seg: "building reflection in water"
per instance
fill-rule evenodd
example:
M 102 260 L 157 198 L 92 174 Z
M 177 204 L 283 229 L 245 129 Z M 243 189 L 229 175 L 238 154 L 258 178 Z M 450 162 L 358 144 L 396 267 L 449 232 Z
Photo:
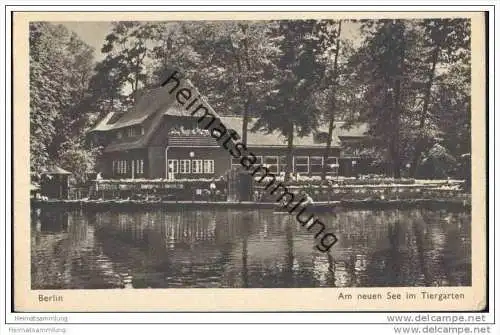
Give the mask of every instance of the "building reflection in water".
M 31 250 L 32 254 L 32 287 L 41 289 L 58 288 L 156 288 L 183 287 L 296 287 L 447 286 L 470 285 L 470 213 L 420 210 L 396 211 L 346 211 L 321 217 L 338 234 L 339 242 L 326 254 L 316 250 L 313 236 L 289 215 L 275 213 L 271 210 L 238 211 L 234 210 L 180 210 L 176 211 L 110 212 L 91 213 L 85 212 L 38 211 L 32 214 Z

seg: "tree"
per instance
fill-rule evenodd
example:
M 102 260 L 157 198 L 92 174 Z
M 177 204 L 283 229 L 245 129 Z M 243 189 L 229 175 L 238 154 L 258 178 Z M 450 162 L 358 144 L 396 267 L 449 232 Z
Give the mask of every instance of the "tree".
M 29 37 L 30 47 L 30 159 L 31 171 L 39 174 L 47 163 L 49 156 L 48 147 L 55 133 L 53 122 L 57 115 L 59 103 L 53 93 L 58 89 L 50 83 L 61 81 L 54 77 L 60 73 L 51 71 L 51 65 L 56 66 L 58 62 L 53 62 L 59 55 L 61 41 L 56 37 L 64 34 L 61 30 L 46 23 L 32 23 L 30 26 L 30 33 Z M 51 56 L 48 51 L 51 46 L 55 47 L 55 53 Z
M 84 128 L 88 125 L 89 117 L 88 110 L 81 107 L 84 100 L 89 78 L 92 72 L 93 52 L 92 48 L 81 41 L 74 33 L 70 33 L 64 26 L 42 22 L 30 23 L 30 151 L 31 172 L 39 174 L 50 164 L 57 164 L 64 153 L 61 149 L 66 142 L 73 138 L 82 139 Z
M 60 114 L 55 120 L 54 125 L 57 130 L 55 137 L 52 140 L 49 150 L 55 157 L 59 157 L 60 148 L 63 143 L 74 138 L 82 138 L 85 136 L 84 131 L 89 127 L 89 118 L 93 111 L 87 109 L 88 84 L 93 72 L 94 61 L 93 54 L 94 50 L 82 41 L 73 32 L 70 36 L 65 47 L 67 54 L 61 65 L 67 70 L 65 85 L 67 96 L 66 106 L 62 109 Z
M 123 85 L 126 81 L 125 75 L 126 71 L 125 67 L 121 62 L 119 58 L 109 55 L 104 59 L 96 64 L 94 74 L 90 81 L 89 87 L 88 102 L 89 109 L 95 111 L 98 115 L 101 118 L 109 112 L 122 112 L 126 107 L 127 96 L 122 93 Z
M 419 176 L 426 178 L 445 178 L 455 173 L 458 166 L 457 161 L 454 156 L 450 154 L 448 150 L 442 146 L 436 143 L 428 151 L 424 156 L 422 163 L 422 167 Z
M 93 172 L 97 158 L 100 153 L 100 147 L 89 148 L 82 140 L 82 137 L 73 139 L 69 139 L 61 145 L 58 161 L 59 165 L 72 172 L 72 177 L 76 183 L 83 183 L 87 181 L 87 173 Z
M 206 35 L 203 23 L 188 21 L 190 22 L 174 22 L 162 23 L 158 25 L 158 38 L 153 47 L 152 46 L 153 72 L 153 82 L 163 82 L 165 76 L 171 68 L 175 68 L 181 71 L 186 77 L 193 78 L 202 68 L 203 59 L 197 51 L 197 43 L 202 42 Z
M 136 100 L 140 85 L 146 83 L 148 76 L 146 70 L 147 58 L 151 56 L 150 43 L 159 39 L 159 24 L 153 23 L 146 23 L 134 21 L 122 21 L 113 23 L 113 28 L 110 34 L 106 35 L 105 42 L 101 50 L 101 52 L 108 54 L 106 61 L 115 65 L 109 70 L 120 71 L 115 75 L 119 78 L 123 78 L 130 86 L 128 88 L 129 93 L 128 98 L 132 104 Z
M 369 134 L 372 145 L 385 152 L 386 159 L 390 162 L 388 173 L 399 179 L 403 153 L 408 145 L 406 130 L 408 122 L 408 114 L 415 101 L 414 91 L 412 87 L 412 79 L 416 69 L 408 60 L 413 59 L 418 51 L 418 34 L 412 22 L 403 20 L 389 20 L 369 21 L 362 21 L 362 31 L 365 36 L 365 40 L 363 44 L 353 56 L 350 61 L 351 65 L 355 70 L 356 79 L 360 89 L 359 99 L 360 103 L 360 112 L 352 118 L 357 122 L 365 122 L 369 124 Z
M 319 48 L 316 21 L 312 20 L 283 20 L 276 23 L 270 30 L 269 37 L 278 47 L 281 51 L 279 56 L 276 60 L 276 72 L 267 74 L 273 79 L 271 89 L 267 95 L 267 107 L 262 110 L 259 118 L 253 129 L 262 129 L 269 132 L 278 131 L 287 138 L 287 161 L 284 180 L 288 180 L 292 171 L 293 145 L 295 131 L 299 137 L 307 134 L 317 127 L 319 114 L 312 95 L 318 86 L 320 76 L 323 72 L 322 66 L 318 61 L 315 51 Z
M 440 130 L 440 136 L 441 144 L 448 149 L 453 156 L 457 158 L 463 155 L 471 152 L 471 74 L 470 63 L 467 62 L 462 64 L 458 63 L 451 66 L 445 75 L 436 77 L 436 88 L 433 94 L 433 102 L 430 108 L 430 114 L 439 116 L 437 119 L 437 124 Z
M 427 64 L 427 78 L 424 85 L 423 105 L 419 114 L 418 129 L 417 138 L 411 164 L 410 175 L 415 176 L 421 154 L 425 147 L 430 144 L 426 132 L 426 121 L 430 118 L 429 109 L 433 102 L 433 87 L 436 81 L 438 65 L 442 62 L 450 64 L 462 59 L 468 59 L 469 56 L 467 51 L 470 50 L 470 27 L 468 21 L 464 19 L 425 19 L 420 23 L 425 37 L 422 50 L 425 50 L 424 60 Z
M 242 133 L 242 142 L 246 143 L 249 120 L 251 116 L 255 116 L 255 111 L 263 107 L 264 103 L 262 97 L 269 85 L 270 80 L 265 80 L 264 73 L 273 71 L 273 64 L 270 59 L 276 56 L 278 50 L 270 40 L 266 38 L 269 30 L 269 23 L 252 21 L 216 21 L 212 22 L 192 23 L 183 25 L 183 40 L 188 43 L 189 47 L 181 47 L 191 51 L 191 58 L 185 51 L 180 58 L 179 52 L 175 52 L 175 67 L 186 68 L 182 71 L 188 74 L 207 97 L 213 107 L 221 111 L 221 114 L 241 115 L 243 120 Z M 191 62 L 180 61 L 189 58 L 196 60 Z M 171 48 L 175 49 L 175 38 L 171 44 Z
M 328 123 L 328 135 L 326 143 L 325 151 L 323 155 L 323 165 L 321 177 L 324 181 L 326 179 L 327 167 L 326 163 L 331 149 L 334 126 L 335 126 L 335 115 L 337 104 L 337 93 L 339 82 L 339 71 L 340 37 L 342 26 L 342 20 L 339 20 L 336 28 L 331 21 L 327 21 L 319 22 L 320 42 L 320 47 L 319 51 L 321 56 L 326 59 L 327 63 L 331 58 L 333 53 L 333 63 L 330 69 L 327 68 L 323 77 L 326 85 L 327 96 L 326 119 Z
M 260 23 L 254 23 L 250 24 L 244 22 L 237 22 L 230 37 L 231 45 L 231 49 L 236 67 L 236 80 L 241 101 L 239 103 L 242 107 L 242 116 L 243 120 L 242 131 L 242 142 L 246 144 L 247 142 L 248 125 L 252 107 L 256 108 L 263 107 L 259 98 L 266 87 L 262 74 L 266 71 L 272 71 L 272 64 L 268 59 L 276 55 L 275 49 L 272 44 L 265 38 L 268 31 L 267 25 Z

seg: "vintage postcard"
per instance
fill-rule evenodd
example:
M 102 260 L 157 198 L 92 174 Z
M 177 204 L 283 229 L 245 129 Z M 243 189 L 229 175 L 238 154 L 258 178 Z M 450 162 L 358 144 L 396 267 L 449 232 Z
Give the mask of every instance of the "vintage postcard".
M 14 310 L 20 312 L 46 312 L 331 311 L 481 311 L 487 306 L 486 123 L 486 19 L 484 12 L 28 12 L 13 13 L 13 190 Z

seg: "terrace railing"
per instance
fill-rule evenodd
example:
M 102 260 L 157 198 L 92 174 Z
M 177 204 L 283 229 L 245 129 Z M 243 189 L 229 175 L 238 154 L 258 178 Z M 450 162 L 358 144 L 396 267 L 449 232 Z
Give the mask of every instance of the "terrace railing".
M 463 181 L 434 181 L 436 182 L 397 184 L 363 184 L 352 185 L 346 184 L 314 184 L 301 182 L 289 184 L 287 187 L 290 192 L 299 196 L 300 192 L 304 191 L 311 196 L 314 201 L 322 202 L 326 201 L 353 200 L 362 200 L 366 199 L 381 200 L 420 199 L 438 199 L 461 198 L 468 196 L 463 190 Z M 269 191 L 264 189 L 265 182 L 256 184 L 254 195 L 255 200 L 264 202 L 273 201 L 275 197 L 269 194 Z
M 210 184 L 215 181 L 218 191 L 217 200 L 225 200 L 225 185 L 223 181 L 210 179 L 178 179 L 174 180 L 160 179 L 155 180 L 125 179 L 120 180 L 104 180 L 94 181 L 89 191 L 89 197 L 96 199 L 122 199 L 127 198 L 131 199 L 144 200 L 204 200 L 213 199 L 210 189 Z

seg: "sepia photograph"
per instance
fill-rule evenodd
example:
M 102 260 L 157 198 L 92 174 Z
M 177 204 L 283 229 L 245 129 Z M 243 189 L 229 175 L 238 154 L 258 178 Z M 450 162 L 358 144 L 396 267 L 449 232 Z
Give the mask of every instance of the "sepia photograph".
M 143 289 L 166 289 L 165 293 L 194 288 L 201 295 L 210 289 L 241 289 L 248 294 L 257 289 L 362 289 L 358 294 L 335 291 L 335 299 L 387 303 L 391 294 L 370 289 L 413 288 L 419 302 L 470 308 L 470 298 L 484 302 L 485 269 L 475 267 L 476 238 L 486 239 L 485 214 L 475 217 L 472 209 L 486 204 L 473 198 L 485 199 L 485 148 L 474 149 L 473 118 L 481 119 L 479 129 L 484 129 L 485 109 L 474 107 L 472 84 L 474 56 L 485 52 L 473 48 L 472 30 L 485 34 L 482 14 L 431 15 L 382 17 L 345 14 L 337 17 L 307 15 L 222 19 L 213 17 L 157 19 L 108 17 L 64 20 L 62 15 L 49 20 L 28 18 L 27 26 L 25 83 L 30 125 L 25 125 L 29 195 L 29 222 L 15 222 L 24 226 L 27 256 L 25 289 L 36 293 L 39 308 L 63 301 L 64 292 L 128 292 Z M 460 290 L 478 288 L 478 295 Z M 454 289 L 438 293 L 430 288 Z M 473 223 L 479 231 L 473 239 Z

